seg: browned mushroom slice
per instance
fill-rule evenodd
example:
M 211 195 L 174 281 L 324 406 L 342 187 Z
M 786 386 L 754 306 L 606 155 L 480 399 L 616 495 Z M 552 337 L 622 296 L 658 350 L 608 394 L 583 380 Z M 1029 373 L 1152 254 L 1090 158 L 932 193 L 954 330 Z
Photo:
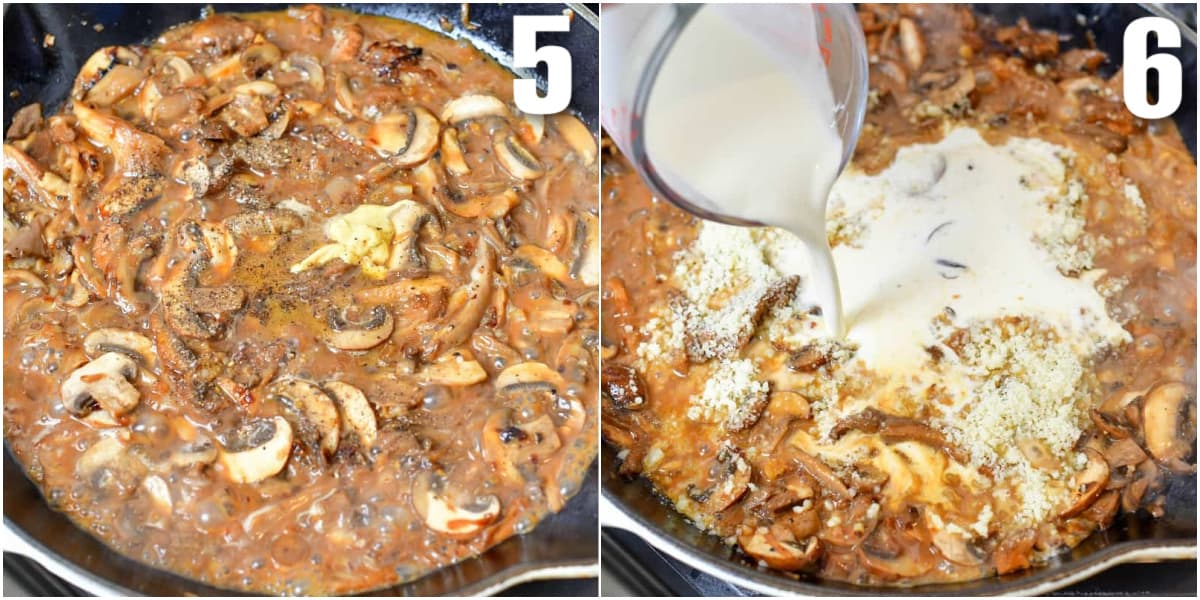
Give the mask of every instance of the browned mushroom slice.
M 1024 529 L 1010 535 L 1000 542 L 993 554 L 993 560 L 997 573 L 1001 575 L 1025 569 L 1031 565 L 1030 561 L 1037 536 L 1035 529 Z
M 1117 441 L 1108 446 L 1104 452 L 1104 457 L 1110 468 L 1115 469 L 1126 466 L 1135 465 L 1139 464 L 1148 457 L 1136 441 L 1130 438 L 1125 438 Z
M 61 397 L 64 407 L 73 414 L 81 416 L 86 415 L 94 406 L 98 406 L 114 417 L 127 413 L 137 406 L 140 399 L 140 393 L 129 381 L 139 372 L 136 362 L 128 356 L 114 352 L 107 352 L 72 372 L 61 386 Z
M 80 69 L 75 81 L 72 91 L 72 97 L 78 100 L 83 100 L 88 92 L 105 78 L 107 74 L 117 66 L 131 66 L 139 63 L 139 56 L 129 48 L 121 46 L 110 46 L 99 49 L 90 56 Z
M 886 519 L 877 525 L 874 531 L 858 545 L 856 554 L 862 566 L 876 576 L 888 581 L 895 581 L 915 578 L 925 574 L 934 568 L 936 562 L 935 555 L 927 551 L 928 544 L 914 538 L 913 533 L 902 531 L 899 524 L 894 523 L 894 519 Z
M 488 380 L 488 374 L 478 362 L 470 358 L 463 352 L 456 351 L 442 355 L 433 363 L 423 366 L 417 373 L 417 378 L 424 383 L 454 387 L 460 387 L 474 385 Z
M 441 476 L 433 473 L 424 473 L 413 480 L 412 497 L 413 507 L 421 517 L 427 527 L 435 531 L 455 538 L 464 539 L 472 538 L 499 516 L 500 506 L 499 499 L 492 495 L 471 496 L 464 493 L 457 493 L 453 486 Z
M 240 55 L 240 65 L 246 77 L 251 80 L 259 78 L 275 65 L 281 61 L 282 54 L 278 46 L 264 40 L 256 42 L 247 47 Z
M 63 205 L 69 196 L 70 188 L 66 181 L 56 174 L 44 168 L 23 151 L 10 144 L 3 144 L 4 163 L 4 169 L 13 172 L 38 196 L 47 207 L 54 208 Z
M 468 218 L 486 217 L 494 220 L 502 218 L 521 202 L 516 190 L 508 189 L 497 194 L 481 195 L 462 200 L 456 200 L 450 197 L 444 204 L 446 209 L 452 213 L 461 217 Z
M 326 86 L 326 79 L 325 72 L 319 61 L 310 55 L 298 53 L 292 53 L 279 65 L 283 71 L 298 71 L 303 74 L 304 81 L 314 89 L 318 94 L 323 94 Z
M 602 371 L 602 386 L 603 398 L 617 408 L 624 410 L 639 410 L 645 407 L 647 398 L 644 386 L 637 372 L 633 367 L 617 364 L 605 364 Z
M 730 507 L 744 496 L 749 488 L 752 472 L 751 466 L 746 460 L 741 450 L 725 444 L 718 452 L 716 457 L 709 465 L 704 489 L 696 499 L 700 501 L 703 509 L 711 513 L 718 513 Z
M 365 319 L 358 321 L 349 320 L 344 310 L 330 309 L 328 320 L 329 328 L 324 339 L 328 345 L 339 350 L 360 351 L 375 347 L 390 337 L 394 329 L 394 320 L 391 312 L 382 306 L 375 306 L 370 310 Z
M 690 361 L 698 364 L 739 349 L 748 342 L 763 319 L 772 308 L 785 305 L 791 302 L 800 280 L 799 276 L 789 276 L 780 279 L 763 290 L 749 290 L 729 301 L 728 306 L 735 307 L 749 305 L 753 306 L 751 313 L 741 320 L 742 327 L 731 335 L 719 336 L 704 323 L 690 323 L 685 335 L 685 349 Z M 681 295 L 677 295 L 671 300 L 676 303 L 687 302 Z
M 1132 432 L 1128 425 L 1119 421 L 1118 418 L 1097 408 L 1094 408 L 1089 411 L 1089 415 L 1092 421 L 1100 431 L 1117 440 L 1125 439 L 1132 436 Z
M 128 122 L 116 117 L 98 112 L 78 102 L 72 104 L 72 109 L 81 129 L 93 140 L 110 151 L 114 160 L 113 173 L 102 186 L 103 198 L 99 208 L 103 216 L 122 217 L 137 211 L 161 195 L 164 183 L 161 171 L 161 163 L 168 150 L 164 141 L 152 134 L 141 131 Z
M 1083 451 L 1087 458 L 1087 465 L 1075 475 L 1072 486 L 1073 496 L 1068 507 L 1059 513 L 1061 518 L 1069 518 L 1077 515 L 1089 507 L 1092 503 L 1104 490 L 1109 479 L 1110 469 L 1102 454 L 1089 447 Z
M 320 440 L 304 440 L 310 444 L 317 441 L 322 452 L 327 456 L 331 456 L 336 452 L 340 437 L 340 418 L 336 406 L 331 398 L 316 384 L 298 379 L 288 379 L 272 383 L 267 390 L 269 397 L 277 400 L 300 415 L 316 428 Z
M 406 137 L 406 143 L 403 149 L 389 157 L 389 163 L 405 168 L 409 168 L 428 160 L 438 148 L 439 142 L 440 123 L 434 115 L 423 108 L 415 107 L 408 111 L 406 120 L 408 125 L 408 131 Z
M 810 537 L 799 543 L 790 531 L 778 525 L 767 527 L 757 527 L 748 535 L 744 533 L 738 536 L 738 542 L 743 552 L 756 561 L 769 567 L 785 571 L 800 571 L 815 564 L 821 553 L 821 546 L 818 538 Z
M 545 168 L 532 152 L 523 146 L 515 135 L 497 135 L 493 143 L 493 148 L 497 159 L 507 172 L 515 178 L 528 181 L 536 179 L 545 174 Z
M 1194 472 L 1196 467 L 1187 460 L 1194 455 L 1196 436 L 1196 408 L 1195 395 L 1181 382 L 1168 382 L 1159 384 L 1149 391 L 1143 399 L 1141 417 L 1146 448 L 1156 461 L 1169 470 L 1180 473 Z
M 850 491 L 829 466 L 819 459 L 801 450 L 795 450 L 795 455 L 801 468 L 820 483 L 823 488 L 832 492 L 840 497 L 847 498 L 851 496 Z

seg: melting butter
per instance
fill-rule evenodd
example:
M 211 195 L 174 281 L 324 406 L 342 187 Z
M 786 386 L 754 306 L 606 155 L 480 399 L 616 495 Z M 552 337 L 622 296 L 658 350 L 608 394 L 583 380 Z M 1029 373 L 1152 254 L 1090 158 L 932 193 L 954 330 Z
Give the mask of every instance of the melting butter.
M 392 241 L 396 234 L 390 216 L 402 205 L 402 201 L 389 206 L 379 205 L 360 205 L 350 212 L 332 217 L 325 223 L 324 233 L 331 242 L 320 247 L 303 260 L 290 267 L 291 272 L 296 273 L 324 264 L 335 259 L 340 259 L 348 264 L 359 266 L 366 275 L 375 278 L 384 278 L 387 273 Z

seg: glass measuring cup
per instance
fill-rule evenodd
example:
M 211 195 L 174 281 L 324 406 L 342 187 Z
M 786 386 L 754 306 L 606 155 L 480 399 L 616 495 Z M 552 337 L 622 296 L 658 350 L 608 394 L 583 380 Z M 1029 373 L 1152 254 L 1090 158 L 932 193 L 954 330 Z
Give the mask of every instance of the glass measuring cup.
M 602 122 L 609 135 L 638 170 L 643 179 L 658 196 L 694 214 L 711 220 L 738 225 L 764 225 L 758 222 L 716 212 L 707 207 L 717 205 L 696 197 L 696 192 L 671 185 L 653 159 L 653 150 L 646 147 L 645 123 L 646 109 L 660 69 L 681 34 L 695 15 L 709 5 L 699 4 L 605 5 L 603 14 L 602 75 Z M 789 52 L 801 52 L 808 40 L 800 40 L 799 36 L 810 35 L 821 55 L 834 101 L 836 128 L 844 144 L 839 172 L 852 157 L 866 109 L 868 70 L 865 41 L 856 13 L 849 4 L 813 4 L 812 20 L 793 30 L 785 25 L 797 23 L 796 5 L 778 4 L 748 4 L 721 8 L 745 11 L 740 18 L 744 26 L 753 25 L 760 42 L 783 61 Z

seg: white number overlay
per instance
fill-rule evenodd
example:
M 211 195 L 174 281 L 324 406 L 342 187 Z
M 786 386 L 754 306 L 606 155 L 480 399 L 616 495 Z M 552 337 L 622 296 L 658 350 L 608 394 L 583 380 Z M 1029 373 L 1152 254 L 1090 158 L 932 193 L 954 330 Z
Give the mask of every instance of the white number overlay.
M 1160 17 L 1142 17 L 1130 23 L 1124 32 L 1124 78 L 1123 95 L 1127 107 L 1134 115 L 1146 119 L 1158 119 L 1170 116 L 1179 108 L 1182 100 L 1182 65 L 1176 56 L 1162 52 L 1147 56 L 1149 33 L 1155 33 L 1160 47 L 1177 48 L 1181 46 L 1181 34 L 1177 26 L 1168 19 Z M 1148 97 L 1147 75 L 1150 70 L 1158 72 L 1158 97 L 1156 103 L 1150 104 Z
M 547 68 L 547 88 L 545 96 L 539 96 L 535 78 L 516 79 L 513 84 L 514 102 L 523 113 L 544 115 L 563 112 L 570 102 L 572 87 L 572 58 L 568 50 L 560 46 L 550 45 L 538 47 L 536 40 L 538 32 L 569 32 L 570 20 L 566 15 L 519 15 L 513 17 L 513 67 L 523 69 L 533 69 L 540 63 L 545 63 Z

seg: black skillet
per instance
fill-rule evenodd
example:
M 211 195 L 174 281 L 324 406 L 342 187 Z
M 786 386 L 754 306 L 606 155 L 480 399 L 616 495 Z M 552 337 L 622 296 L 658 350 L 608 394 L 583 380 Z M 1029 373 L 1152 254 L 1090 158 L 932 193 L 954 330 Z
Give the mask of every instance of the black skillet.
M 4 126 L 6 131 L 15 110 L 31 102 L 40 101 L 49 115 L 66 99 L 78 68 L 95 50 L 103 46 L 139 43 L 174 25 L 199 18 L 204 6 L 168 4 L 113 5 L 7 4 L 4 15 Z M 100 595 L 225 595 L 229 592 L 139 564 L 115 552 L 74 525 L 66 516 L 51 510 L 5 446 L 4 467 L 4 549 L 29 555 L 60 577 L 85 590 Z M 594 464 L 580 491 L 561 512 L 546 519 L 529 534 L 508 539 L 477 558 L 444 568 L 413 582 L 376 591 L 372 595 L 487 595 L 524 581 L 555 578 L 596 576 L 598 555 L 597 486 Z M 450 37 L 465 38 L 504 65 L 511 65 L 512 15 L 561 14 L 564 4 L 472 4 L 468 16 L 477 27 L 469 30 L 460 24 L 460 4 L 356 4 L 341 6 L 355 11 L 401 18 L 440 32 L 439 16 L 454 24 Z M 539 34 L 539 44 L 555 44 L 567 48 L 573 56 L 573 93 L 570 107 L 594 132 L 598 127 L 598 21 L 592 11 L 581 5 L 572 4 L 575 15 L 570 32 Z M 285 4 L 216 5 L 217 12 L 243 12 L 285 9 Z M 45 49 L 42 42 L 47 32 L 56 38 L 53 46 Z M 544 73 L 537 73 L 539 82 L 544 83 Z
M 601 452 L 602 522 L 605 527 L 617 527 L 634 533 L 670 557 L 741 588 L 776 596 L 811 595 L 1034 595 L 1060 589 L 1119 563 L 1196 558 L 1196 475 L 1173 479 L 1167 493 L 1166 516 L 1154 520 L 1144 513 L 1119 517 L 1110 529 L 1096 533 L 1068 552 L 1054 558 L 1048 565 L 1008 575 L 958 584 L 930 585 L 908 588 L 864 587 L 757 568 L 716 537 L 703 533 L 656 495 L 644 479 L 629 482 L 616 473 L 617 460 L 613 448 L 605 443 Z M 1169 11 L 1160 5 L 1114 4 L 972 4 L 977 14 L 993 16 L 999 23 L 1010 24 L 1025 16 L 1033 27 L 1057 31 L 1064 37 L 1063 48 L 1086 46 L 1087 30 L 1091 31 L 1098 47 L 1109 55 L 1111 61 L 1100 72 L 1110 77 L 1122 62 L 1122 37 L 1126 24 L 1142 16 L 1164 16 L 1177 22 L 1183 31 L 1182 49 L 1157 49 L 1152 41 L 1149 52 L 1167 51 L 1181 59 L 1184 74 L 1182 107 L 1173 115 L 1188 148 L 1196 154 L 1197 65 L 1195 5 Z M 1180 563 L 1194 570 L 1193 563 Z

